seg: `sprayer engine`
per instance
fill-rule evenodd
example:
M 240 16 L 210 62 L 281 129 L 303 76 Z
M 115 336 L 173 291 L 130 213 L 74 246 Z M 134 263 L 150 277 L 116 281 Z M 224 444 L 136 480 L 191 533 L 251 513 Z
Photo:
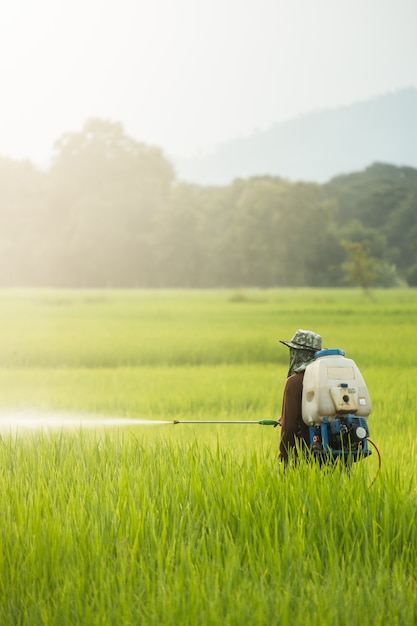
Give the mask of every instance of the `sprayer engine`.
M 310 435 L 310 444 L 313 455 L 319 455 L 323 457 L 340 458 L 344 460 L 356 461 L 373 453 L 368 446 L 369 429 L 365 418 L 352 415 L 341 415 L 329 421 L 325 418 L 321 424 L 309 427 Z

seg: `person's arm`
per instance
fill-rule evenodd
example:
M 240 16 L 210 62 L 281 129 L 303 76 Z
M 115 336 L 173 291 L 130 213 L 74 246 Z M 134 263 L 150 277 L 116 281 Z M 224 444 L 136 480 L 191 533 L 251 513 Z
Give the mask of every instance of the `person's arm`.
M 287 379 L 284 390 L 282 405 L 282 409 L 280 421 L 281 425 L 281 435 L 279 456 L 282 461 L 288 461 L 288 450 L 295 447 L 295 438 L 300 429 L 299 422 L 301 415 L 302 385 L 302 376 L 298 374 L 294 374 Z

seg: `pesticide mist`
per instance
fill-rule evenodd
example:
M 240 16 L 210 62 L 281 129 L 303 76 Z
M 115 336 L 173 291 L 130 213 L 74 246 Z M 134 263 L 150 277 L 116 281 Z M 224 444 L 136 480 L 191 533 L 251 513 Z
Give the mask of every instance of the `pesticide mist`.
M 25 409 L 27 410 L 2 410 L 0 413 L 0 432 L 4 433 L 8 432 L 13 433 L 17 433 L 29 431 L 70 430 L 91 429 L 118 428 L 164 425 L 173 423 L 169 421 L 126 418 L 121 417 L 95 416 L 88 414 L 61 412 L 45 412 Z

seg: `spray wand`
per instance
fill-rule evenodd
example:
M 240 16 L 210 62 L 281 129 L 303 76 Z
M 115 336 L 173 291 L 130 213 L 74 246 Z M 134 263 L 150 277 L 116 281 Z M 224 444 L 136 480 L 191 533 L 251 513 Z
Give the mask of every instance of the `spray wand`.
M 256 424 L 266 426 L 276 426 L 280 423 L 275 420 L 271 419 L 264 419 L 259 421 L 241 420 L 174 420 L 173 425 L 180 424 L 234 424 Z

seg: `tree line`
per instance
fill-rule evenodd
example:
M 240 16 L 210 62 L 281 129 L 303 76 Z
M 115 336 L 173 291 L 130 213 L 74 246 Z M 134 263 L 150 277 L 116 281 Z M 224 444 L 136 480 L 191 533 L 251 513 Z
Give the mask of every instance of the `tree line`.
M 47 171 L 41 171 L 29 162 L 0 158 L 0 286 L 105 287 L 176 287 L 195 288 L 218 287 L 335 286 L 349 284 L 391 286 L 401 281 L 417 286 L 417 169 L 375 163 L 363 172 L 340 176 L 323 185 L 268 176 L 237 180 L 225 187 L 205 187 L 178 181 L 172 166 L 159 148 L 143 144 L 127 136 L 121 124 L 104 120 L 88 120 L 81 132 L 65 134 L 55 144 L 52 163 Z

